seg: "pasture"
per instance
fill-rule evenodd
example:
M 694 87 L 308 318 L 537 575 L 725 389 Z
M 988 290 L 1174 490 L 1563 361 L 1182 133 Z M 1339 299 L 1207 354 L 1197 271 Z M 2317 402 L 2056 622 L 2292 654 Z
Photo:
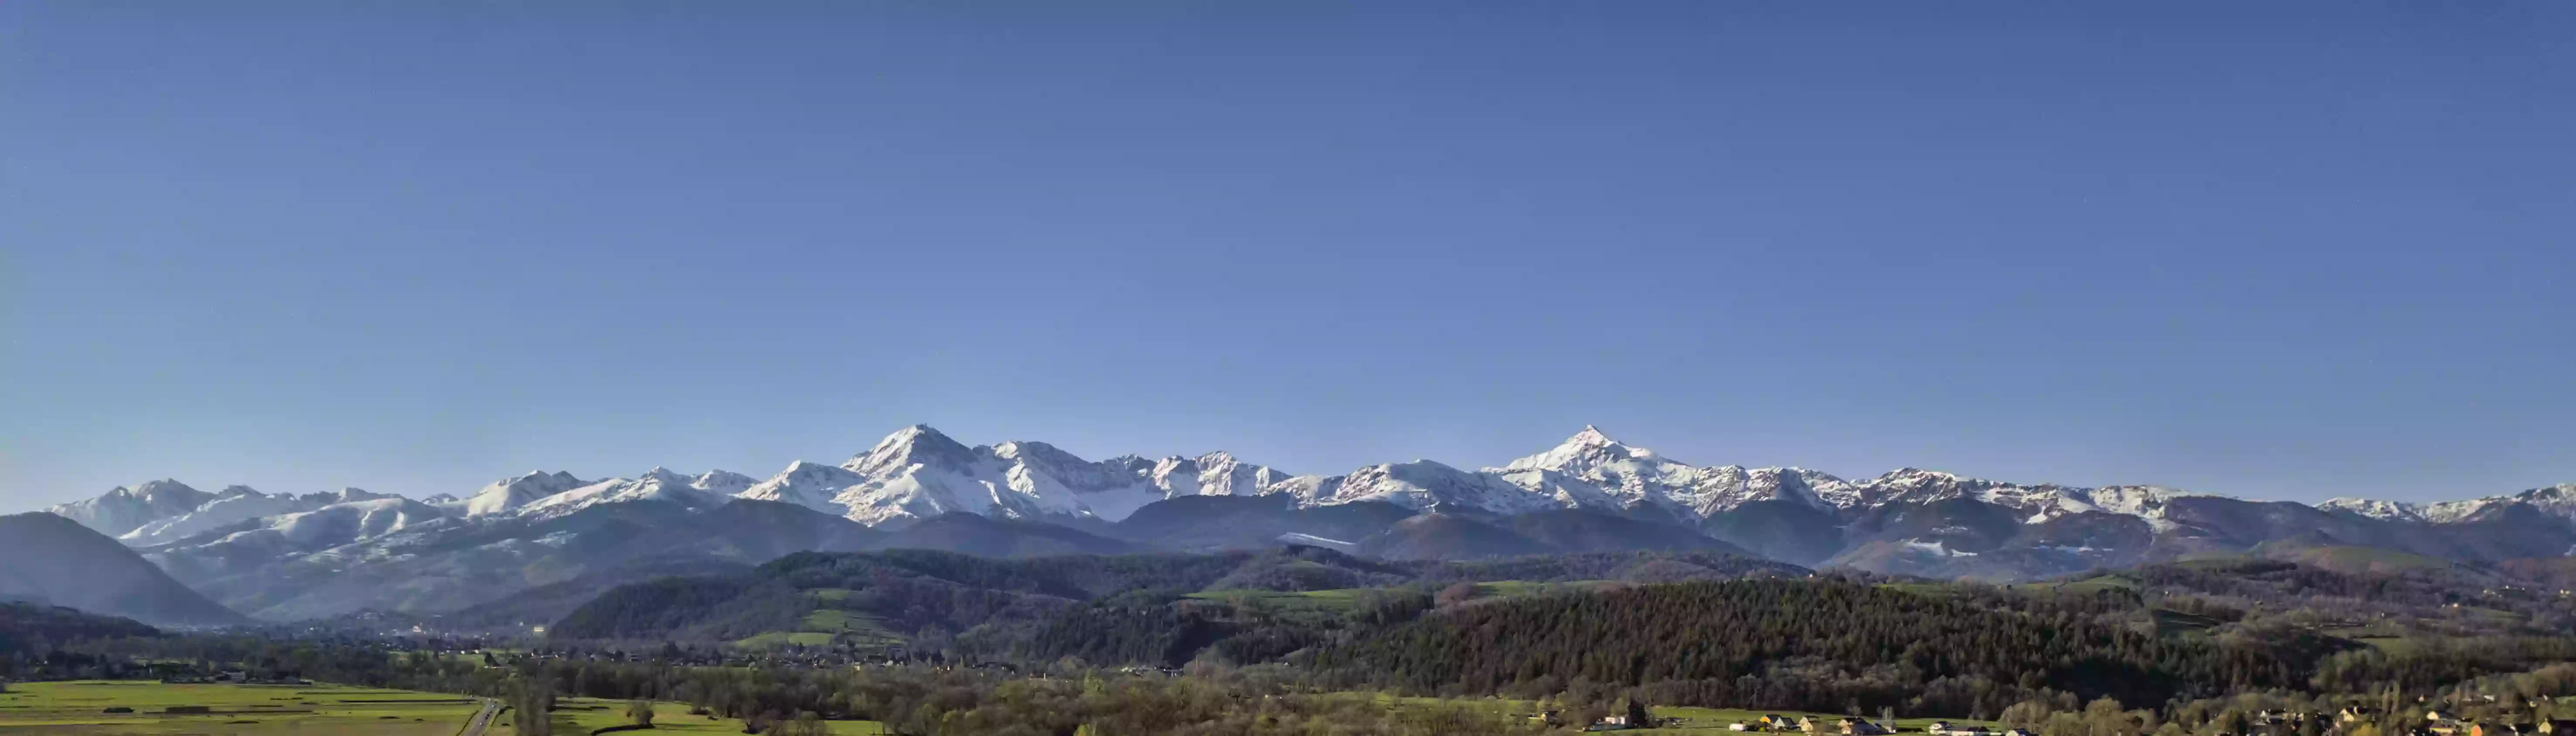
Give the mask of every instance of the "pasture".
M 553 733 L 557 736 L 582 736 L 603 728 L 631 724 L 627 701 L 612 701 L 583 698 L 563 698 L 558 700 L 553 716 Z M 654 729 L 633 732 L 643 734 L 730 734 L 738 736 L 744 731 L 741 720 L 689 714 L 689 705 L 679 703 L 655 703 Z M 834 736 L 879 736 L 886 732 L 878 723 L 870 721 L 841 721 L 828 723 Z M 485 736 L 517 736 L 510 717 L 506 714 L 496 719 Z
M 355 736 L 455 736 L 480 708 L 480 701 L 466 696 L 320 685 L 168 684 L 144 681 L 75 681 L 12 683 L 7 694 L 0 694 L 0 730 L 13 734 L 110 735 L 349 734 Z
M 1778 715 L 1793 718 L 1811 716 L 1831 722 L 1843 715 L 1789 710 L 1751 710 L 1672 706 L 1652 706 L 1649 711 L 1656 717 L 1668 721 L 1665 727 L 1650 729 L 1635 729 L 1611 732 L 1625 734 L 1740 734 L 1744 736 L 1761 736 L 1768 733 L 1778 736 L 1800 736 L 1799 732 L 1731 731 L 1728 725 L 1739 721 L 1754 721 L 1766 715 Z M 1373 697 L 1392 708 L 1441 704 L 1457 705 L 1527 717 L 1537 712 L 1538 706 L 1532 701 L 1495 698 L 1444 699 L 1423 697 L 1407 697 L 1381 693 Z M 1999 730 L 2003 727 L 1997 722 L 1950 718 L 1899 718 L 1894 721 L 1900 735 L 1921 736 L 1925 728 L 1935 722 L 1946 722 L 1956 725 L 1980 725 Z M 1839 733 L 1833 726 L 1827 725 L 1826 734 Z
M 168 684 L 144 681 L 13 682 L 0 698 L 0 733 L 57 736 L 264 736 L 291 734 L 319 736 L 460 736 L 481 706 L 478 699 L 459 695 L 321 685 Z M 601 728 L 631 723 L 626 702 L 563 697 L 552 715 L 557 736 L 583 736 Z M 655 703 L 655 733 L 741 734 L 742 721 L 689 714 L 687 704 Z M 885 732 L 876 722 L 850 721 L 829 723 L 835 736 L 879 736 Z M 516 736 L 509 715 L 491 721 L 485 736 Z M 169 712 L 173 707 L 186 711 L 201 707 L 208 712 Z M 132 712 L 108 713 L 121 707 Z

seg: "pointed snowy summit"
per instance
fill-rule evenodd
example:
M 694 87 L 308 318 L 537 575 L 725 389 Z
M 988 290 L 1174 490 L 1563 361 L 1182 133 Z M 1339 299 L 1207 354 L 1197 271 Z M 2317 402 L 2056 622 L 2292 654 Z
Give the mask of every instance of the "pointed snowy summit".
M 566 472 L 531 471 L 527 474 L 494 482 L 467 499 L 465 511 L 470 516 L 480 516 L 513 511 L 544 499 L 584 486 L 585 482 Z
M 972 449 L 925 424 L 915 424 L 888 435 L 868 451 L 845 462 L 843 468 L 872 475 L 901 469 L 908 466 L 923 466 L 956 469 L 974 463 L 977 454 Z

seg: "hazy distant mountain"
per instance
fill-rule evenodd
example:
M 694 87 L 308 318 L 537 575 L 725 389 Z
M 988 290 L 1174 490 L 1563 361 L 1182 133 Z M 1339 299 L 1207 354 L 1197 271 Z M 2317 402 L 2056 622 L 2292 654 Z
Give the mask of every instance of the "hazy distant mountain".
M 94 613 L 121 616 L 163 625 L 186 626 L 228 625 L 244 621 L 242 616 L 198 594 L 117 541 L 62 516 L 45 512 L 0 516 L 0 600 L 34 600 Z

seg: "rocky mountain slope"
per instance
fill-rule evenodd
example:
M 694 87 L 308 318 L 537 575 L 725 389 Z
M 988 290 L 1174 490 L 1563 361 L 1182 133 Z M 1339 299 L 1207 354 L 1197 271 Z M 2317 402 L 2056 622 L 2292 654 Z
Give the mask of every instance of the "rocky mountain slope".
M 1641 549 L 1742 551 L 1800 565 L 2012 580 L 2213 554 L 2251 554 L 2266 543 L 2297 539 L 2305 547 L 2366 547 L 2475 564 L 2567 554 L 2576 544 L 2576 484 L 2432 505 L 2341 498 L 2318 505 L 2251 501 L 2146 485 L 2094 487 L 2011 483 L 1911 468 L 1855 480 L 1801 467 L 1694 466 L 1585 428 L 1552 449 L 1476 471 L 1427 460 L 1370 465 L 1337 475 L 1294 475 L 1223 454 L 1087 460 L 1046 443 L 1021 441 L 971 446 L 916 424 L 837 464 L 797 461 L 765 479 L 720 470 L 691 475 L 656 468 L 631 478 L 582 479 L 565 472 L 535 472 L 501 480 L 463 497 L 417 501 L 356 490 L 289 496 L 233 487 L 212 495 L 163 479 L 50 510 L 135 547 L 156 563 L 234 607 L 268 618 L 328 615 L 369 607 L 425 611 L 583 579 L 617 579 L 626 565 L 755 564 L 812 544 L 842 549 L 913 546 L 1006 555 L 1083 551 L 1244 549 L 1291 542 L 1419 560 Z

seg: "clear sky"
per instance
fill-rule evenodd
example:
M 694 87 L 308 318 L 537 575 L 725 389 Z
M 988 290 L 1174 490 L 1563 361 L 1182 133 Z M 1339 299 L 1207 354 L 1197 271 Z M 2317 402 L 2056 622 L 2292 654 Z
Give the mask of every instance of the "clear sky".
M 2260 498 L 2462 498 L 2576 480 L 2576 2 L 2477 3 L 595 3 L 0 3 L 0 510 L 35 508 L 155 477 L 303 493 L 351 485 L 421 497 L 540 467 L 591 477 L 719 467 L 765 477 L 794 459 L 837 461 L 916 421 L 971 442 L 1042 439 L 1089 457 L 1221 450 L 1303 474 L 1423 457 L 1474 467 L 1545 449 L 1587 423 L 1685 462 L 1808 466 L 1854 477 L 1915 465 L 2022 482 L 2153 483 Z

